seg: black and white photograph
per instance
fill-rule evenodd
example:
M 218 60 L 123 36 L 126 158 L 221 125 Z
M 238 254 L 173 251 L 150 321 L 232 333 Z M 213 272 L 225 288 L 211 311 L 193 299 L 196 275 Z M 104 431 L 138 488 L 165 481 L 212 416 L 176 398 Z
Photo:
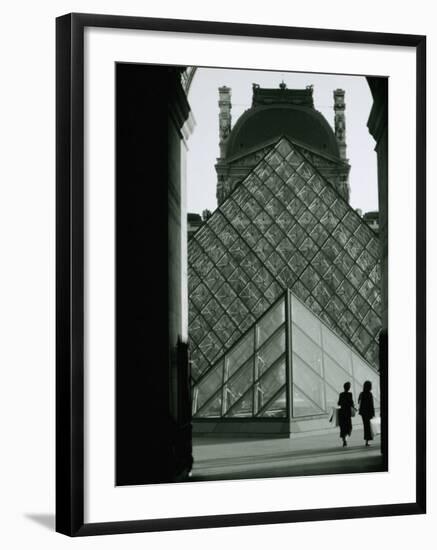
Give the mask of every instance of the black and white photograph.
M 387 389 L 386 385 L 387 281 L 381 276 L 387 257 L 387 149 L 388 78 L 381 77 L 198 67 L 185 68 L 117 63 L 117 174 L 116 191 L 117 407 L 117 484 L 184 482 L 374 472 L 387 470 Z M 143 303 L 135 283 L 156 289 L 154 239 L 168 219 L 154 220 L 154 230 L 147 229 L 155 201 L 167 199 L 153 190 L 155 166 L 143 166 L 143 156 L 131 152 L 149 148 L 149 127 L 156 100 L 153 79 L 158 71 L 176 83 L 174 96 L 168 97 L 180 128 L 169 133 L 170 181 L 184 180 L 180 197 L 170 183 L 168 202 L 170 210 L 168 271 L 177 273 L 182 264 L 182 281 L 169 275 L 169 353 L 167 357 L 154 341 L 145 343 L 138 335 L 150 315 L 156 324 L 163 316 L 150 307 L 151 297 L 145 294 Z M 140 410 L 131 411 L 128 362 L 146 371 Z M 125 417 L 142 414 L 148 430 L 142 437 L 144 454 L 132 451 L 132 441 L 140 436 Z M 155 433 L 160 443 L 173 449 L 167 462 L 146 447 Z M 157 308 L 165 312 L 166 301 L 158 299 Z M 133 469 L 133 453 L 143 463 Z M 150 394 L 147 389 L 152 379 L 156 387 Z M 140 118 L 145 124 L 136 130 Z

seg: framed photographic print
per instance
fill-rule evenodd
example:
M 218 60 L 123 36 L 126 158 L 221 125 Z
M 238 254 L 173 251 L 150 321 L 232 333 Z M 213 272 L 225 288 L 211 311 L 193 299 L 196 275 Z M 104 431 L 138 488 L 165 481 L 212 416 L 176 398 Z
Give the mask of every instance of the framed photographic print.
M 425 37 L 421 36 L 70 13 L 57 19 L 57 531 L 74 536 L 426 513 L 425 408 Z

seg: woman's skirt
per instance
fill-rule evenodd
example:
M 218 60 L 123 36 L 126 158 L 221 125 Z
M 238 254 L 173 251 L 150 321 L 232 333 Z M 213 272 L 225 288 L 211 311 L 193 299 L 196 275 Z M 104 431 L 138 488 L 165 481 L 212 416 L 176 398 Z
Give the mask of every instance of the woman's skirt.
M 363 435 L 364 440 L 368 441 L 369 440 L 373 440 L 373 436 L 372 432 L 371 427 L 370 417 L 362 416 L 363 425 L 364 431 L 364 437 Z
M 339 414 L 338 415 L 339 419 L 340 433 L 340 438 L 343 438 L 347 436 L 350 436 L 352 431 L 352 422 L 350 414 L 345 413 L 345 411 L 339 410 Z

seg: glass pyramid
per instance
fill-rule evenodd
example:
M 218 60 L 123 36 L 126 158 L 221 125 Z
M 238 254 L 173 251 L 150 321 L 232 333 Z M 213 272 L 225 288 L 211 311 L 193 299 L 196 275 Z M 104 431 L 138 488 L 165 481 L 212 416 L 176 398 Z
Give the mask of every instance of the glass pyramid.
M 193 365 L 192 372 L 194 381 L 200 380 L 226 351 L 231 348 L 288 288 L 316 315 L 372 366 L 376 367 L 378 358 L 378 335 L 380 328 L 380 279 L 378 238 L 308 159 L 315 155 L 303 155 L 303 149 L 282 137 L 275 145 L 241 182 L 190 239 L 188 247 L 189 331 Z
M 217 362 L 193 387 L 193 418 L 218 418 L 277 417 L 298 418 L 325 415 L 337 404 L 339 392 L 343 390 L 343 384 L 347 381 L 351 382 L 353 394 L 356 402 L 365 380 L 371 380 L 376 408 L 380 407 L 379 382 L 379 373 L 341 339 L 305 305 L 288 290 L 275 303 Z

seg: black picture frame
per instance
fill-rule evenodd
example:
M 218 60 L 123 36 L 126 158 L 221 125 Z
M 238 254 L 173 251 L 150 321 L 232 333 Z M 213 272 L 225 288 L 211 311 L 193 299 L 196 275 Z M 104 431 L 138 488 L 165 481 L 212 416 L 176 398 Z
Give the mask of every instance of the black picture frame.
M 426 348 L 426 217 L 425 201 L 426 161 L 426 40 L 424 36 L 291 27 L 87 14 L 68 14 L 56 19 L 56 127 L 57 139 L 56 160 L 56 220 L 57 228 L 56 251 L 57 288 L 56 295 L 56 531 L 71 536 L 78 536 L 265 524 L 417 514 L 426 513 L 426 385 L 425 370 Z M 84 523 L 84 243 L 84 30 L 87 26 L 117 29 L 151 30 L 233 36 L 275 38 L 351 44 L 370 44 L 413 48 L 416 53 L 417 70 L 416 79 L 416 193 L 417 201 L 416 312 L 417 340 L 416 355 L 416 501 L 394 504 L 318 509 L 155 519 L 101 523 Z

